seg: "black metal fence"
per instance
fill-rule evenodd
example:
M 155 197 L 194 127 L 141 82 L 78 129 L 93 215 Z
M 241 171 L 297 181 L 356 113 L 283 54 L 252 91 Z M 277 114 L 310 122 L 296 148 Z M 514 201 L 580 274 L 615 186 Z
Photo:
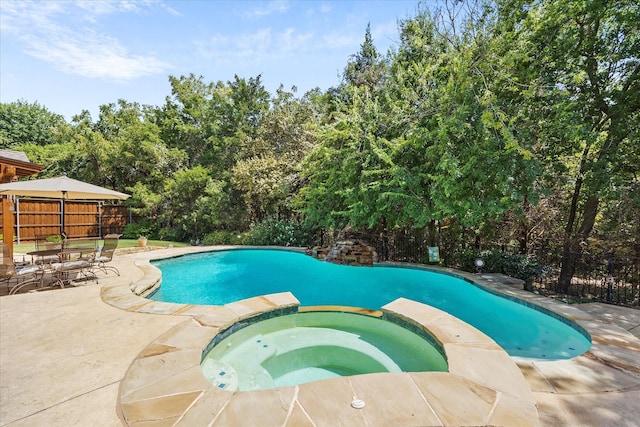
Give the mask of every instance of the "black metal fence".
M 577 255 L 577 262 L 575 272 L 567 290 L 563 291 L 559 285 L 558 281 L 560 266 L 550 266 L 545 274 L 534 281 L 534 288 L 543 294 L 561 294 L 576 299 L 597 301 L 621 305 L 640 306 L 640 258 L 618 256 L 611 254 L 598 254 L 582 253 Z
M 562 293 L 558 283 L 560 268 L 560 254 L 552 255 L 548 254 L 543 258 L 537 257 L 542 265 L 542 275 L 534 279 L 533 288 L 540 293 L 566 296 L 573 299 L 596 301 L 629 306 L 640 306 L 640 257 L 618 256 L 612 253 L 600 254 L 578 253 L 575 272 L 568 290 Z M 404 262 L 430 264 L 429 247 L 434 246 L 433 238 L 423 230 L 397 231 L 391 234 L 376 234 L 350 231 L 346 233 L 323 233 L 321 238 L 322 244 L 326 246 L 340 239 L 358 239 L 371 246 L 377 251 L 379 261 Z M 459 255 L 466 249 L 471 249 L 471 245 L 465 240 L 448 239 L 441 234 L 438 240 L 440 263 L 447 266 L 460 268 Z M 483 249 L 503 250 L 508 252 L 508 248 L 496 245 L 483 245 Z
M 321 245 L 326 246 L 333 244 L 336 240 L 347 239 L 358 240 L 374 248 L 378 256 L 379 261 L 405 262 L 416 263 L 429 263 L 429 248 L 428 239 L 425 233 L 419 233 L 399 232 L 392 234 L 378 234 L 350 231 L 346 233 L 342 232 L 330 233 L 323 232 L 321 240 Z

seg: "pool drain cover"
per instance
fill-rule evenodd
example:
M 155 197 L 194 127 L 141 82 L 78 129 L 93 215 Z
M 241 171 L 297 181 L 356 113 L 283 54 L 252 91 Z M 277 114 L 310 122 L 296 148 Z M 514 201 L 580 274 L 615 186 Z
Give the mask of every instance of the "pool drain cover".
M 354 399 L 351 403 L 351 406 L 356 409 L 361 409 L 365 407 L 365 402 L 362 400 L 358 399 Z

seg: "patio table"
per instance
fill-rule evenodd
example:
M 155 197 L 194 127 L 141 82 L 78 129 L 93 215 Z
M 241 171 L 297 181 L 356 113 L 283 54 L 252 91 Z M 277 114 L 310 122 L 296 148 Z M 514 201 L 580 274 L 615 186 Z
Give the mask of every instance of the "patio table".
M 29 252 L 26 254 L 35 257 L 34 265 L 39 265 L 42 270 L 42 274 L 40 282 L 40 287 L 44 287 L 44 277 L 46 273 L 51 273 L 56 280 L 53 286 L 58 285 L 61 287 L 72 282 L 68 273 L 75 272 L 81 273 L 87 278 L 86 270 L 90 268 L 92 259 L 95 255 L 96 247 L 95 246 L 85 246 L 73 247 L 62 249 L 55 249 L 41 250 Z

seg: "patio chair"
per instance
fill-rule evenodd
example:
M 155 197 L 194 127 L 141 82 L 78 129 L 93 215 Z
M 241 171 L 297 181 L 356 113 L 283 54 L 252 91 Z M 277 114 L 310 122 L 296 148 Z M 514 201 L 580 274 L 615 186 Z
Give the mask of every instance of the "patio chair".
M 33 262 L 37 264 L 49 264 L 58 261 L 59 257 L 58 254 L 63 248 L 63 240 L 61 236 L 57 235 L 40 235 L 35 237 L 35 252 L 40 253 L 34 256 Z
M 97 239 L 68 239 L 64 241 L 63 248 L 58 255 L 58 261 L 50 263 L 47 267 L 51 270 L 53 277 L 57 280 L 50 286 L 59 286 L 64 289 L 65 284 L 74 285 L 74 281 L 78 280 L 80 276 L 84 280 L 92 279 L 95 283 L 99 283 L 93 269 Z
M 63 256 L 69 254 L 75 254 L 77 259 L 93 262 L 93 260 L 97 254 L 97 250 L 98 238 L 92 237 L 82 238 L 65 239 L 63 242 L 63 250 L 62 252 Z
M 6 283 L 9 294 L 14 294 L 26 286 L 40 284 L 43 272 L 41 266 L 35 265 L 31 265 L 17 266 L 10 254 L 9 246 L 4 243 L 0 243 L 0 250 L 2 257 L 2 261 L 0 265 L 0 282 Z M 15 284 L 12 284 L 15 279 Z
M 80 275 L 86 280 L 93 279 L 95 283 L 97 283 L 97 279 L 92 270 L 92 264 L 89 260 L 78 258 L 69 258 L 61 262 L 51 263 L 49 268 L 50 268 L 55 281 L 51 286 L 59 286 L 64 289 L 65 284 L 70 285 L 74 285 L 74 281 L 77 280 Z
M 119 277 L 120 275 L 119 270 L 115 267 L 107 264 L 111 262 L 118 245 L 120 234 L 109 234 L 104 237 L 104 244 L 100 251 L 97 255 L 93 261 L 93 270 L 99 270 L 107 274 L 109 270 L 115 272 Z

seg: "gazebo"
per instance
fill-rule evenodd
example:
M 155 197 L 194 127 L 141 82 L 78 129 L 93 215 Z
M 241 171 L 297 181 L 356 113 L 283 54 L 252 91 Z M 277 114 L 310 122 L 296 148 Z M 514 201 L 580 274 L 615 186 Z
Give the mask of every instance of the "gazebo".
M 31 163 L 25 153 L 11 150 L 0 150 L 0 183 L 9 183 L 14 181 L 19 177 L 24 177 L 33 175 L 39 173 L 43 168 L 43 166 Z M 2 233 L 4 242 L 7 243 L 10 249 L 10 256 L 13 257 L 14 219 L 14 211 L 15 207 L 11 196 L 2 196 L 2 206 L 3 228 Z

